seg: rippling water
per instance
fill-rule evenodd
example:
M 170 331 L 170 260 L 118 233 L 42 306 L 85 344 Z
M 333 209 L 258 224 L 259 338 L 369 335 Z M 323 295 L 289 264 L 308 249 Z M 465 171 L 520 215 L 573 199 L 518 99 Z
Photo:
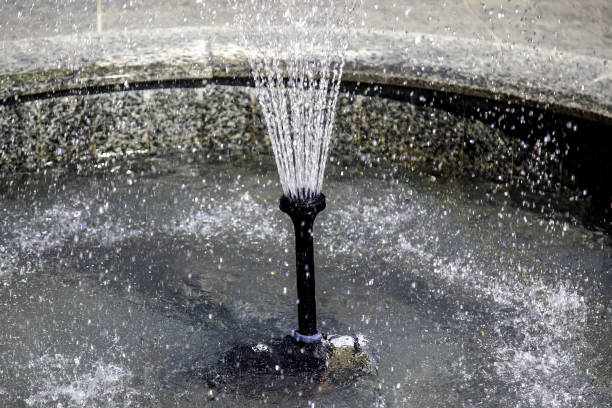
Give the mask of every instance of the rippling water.
M 283 406 L 519 406 L 605 406 L 611 387 L 609 346 L 612 249 L 608 236 L 522 209 L 503 195 L 491 195 L 485 183 L 435 178 L 390 167 L 352 168 L 330 164 L 325 191 L 329 205 L 315 223 L 319 326 L 326 333 L 361 334 L 368 339 L 379 373 L 339 387 L 322 385 L 311 394 L 282 390 L 253 399 L 253 395 L 215 394 L 193 372 L 212 365 L 232 346 L 287 334 L 296 324 L 293 254 L 290 220 L 277 209 L 281 188 L 271 160 L 210 161 L 171 157 L 120 162 L 90 174 L 25 175 L 1 181 L 0 204 L 0 406 L 132 406 L 189 407 L 217 397 L 217 405 L 246 406 L 273 403 Z

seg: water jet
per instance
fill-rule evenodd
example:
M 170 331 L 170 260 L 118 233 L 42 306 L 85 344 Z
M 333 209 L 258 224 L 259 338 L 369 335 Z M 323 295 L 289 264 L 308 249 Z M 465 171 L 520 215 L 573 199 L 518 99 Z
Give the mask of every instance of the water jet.
M 315 216 L 326 207 L 325 197 L 321 192 L 334 124 L 338 97 L 348 40 L 348 29 L 356 2 L 346 0 L 338 11 L 334 1 L 321 1 L 311 7 L 307 2 L 293 1 L 274 3 L 254 1 L 245 7 L 233 6 L 237 10 L 235 21 L 240 29 L 245 47 L 248 51 L 249 61 L 274 154 L 284 194 L 280 200 L 280 209 L 290 217 L 294 226 L 295 240 L 297 287 L 298 327 L 293 336 L 300 342 L 315 343 L 323 338 L 316 324 L 315 278 L 313 236 Z M 252 26 L 252 20 L 266 21 L 263 25 Z

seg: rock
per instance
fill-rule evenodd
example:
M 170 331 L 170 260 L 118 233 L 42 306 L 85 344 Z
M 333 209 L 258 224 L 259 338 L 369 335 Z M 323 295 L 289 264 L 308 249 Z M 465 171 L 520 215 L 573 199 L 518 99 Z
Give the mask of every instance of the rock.
M 376 370 L 373 358 L 365 349 L 366 342 L 363 337 L 333 335 L 316 344 L 298 343 L 291 335 L 280 339 L 271 339 L 263 343 L 237 345 L 224 354 L 215 366 L 199 374 L 206 382 L 215 395 L 239 394 L 252 398 L 264 398 L 268 400 L 290 393 L 297 393 L 301 395 L 310 395 L 332 391 L 365 375 L 376 375 Z
M 331 345 L 331 353 L 328 358 L 328 364 L 324 376 L 330 383 L 344 383 L 349 382 L 363 375 L 372 375 L 376 373 L 376 368 L 373 358 L 364 348 L 368 342 L 361 336 L 354 337 L 348 336 L 335 335 L 330 337 L 325 341 Z

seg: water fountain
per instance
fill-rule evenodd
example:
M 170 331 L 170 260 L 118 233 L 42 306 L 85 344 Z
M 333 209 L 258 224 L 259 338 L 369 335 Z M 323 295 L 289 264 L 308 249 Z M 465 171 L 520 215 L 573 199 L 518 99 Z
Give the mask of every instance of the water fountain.
M 295 232 L 298 320 L 298 329 L 293 332 L 298 342 L 313 343 L 321 341 L 322 336 L 316 324 L 315 278 L 313 236 L 315 216 L 326 207 L 325 196 L 321 193 L 335 117 L 336 107 L 349 34 L 350 18 L 357 2 L 346 1 L 337 9 L 334 1 L 309 2 L 291 1 L 274 3 L 254 1 L 246 5 L 235 3 L 236 23 L 240 28 L 254 78 L 284 193 L 280 200 L 280 209 L 291 217 Z M 251 20 L 260 23 L 253 26 Z
M 226 393 L 239 383 L 236 378 L 249 378 L 243 388 L 252 387 L 254 382 L 262 384 L 257 389 L 278 389 L 279 371 L 282 385 L 286 387 L 288 381 L 294 387 L 303 384 L 352 379 L 371 373 L 374 368 L 373 358 L 363 350 L 365 341 L 351 335 L 324 337 L 317 327 L 314 251 L 314 223 L 316 215 L 326 208 L 326 199 L 321 191 L 333 128 L 346 48 L 348 43 L 348 28 L 353 5 L 348 2 L 339 10 L 334 9 L 334 1 L 324 1 L 312 3 L 300 1 L 270 2 L 253 1 L 246 6 L 235 2 L 236 22 L 241 31 L 266 124 L 284 194 L 280 199 L 279 209 L 290 217 L 294 227 L 296 260 L 298 328 L 293 330 L 292 337 L 275 338 L 255 344 L 239 344 L 226 353 L 214 370 L 203 375 L 211 388 Z M 254 20 L 261 23 L 253 27 L 249 22 Z
M 317 218 L 317 316 L 317 327 L 341 353 L 329 355 L 325 343 L 300 344 L 286 334 L 296 329 L 293 252 L 287 217 L 279 209 L 280 181 L 246 50 L 232 22 L 232 12 L 209 1 L 176 4 L 172 11 L 165 5 L 100 1 L 96 7 L 80 4 L 0 4 L 0 236 L 0 406 L 200 406 L 208 399 L 221 406 L 585 406 L 606 406 L 610 388 L 610 184 L 610 74 L 606 8 L 595 0 L 577 11 L 567 1 L 510 2 L 501 8 L 491 3 L 404 4 L 382 0 L 358 10 L 338 96 L 334 137 L 324 182 L 330 205 Z M 571 20 L 589 21 L 600 15 L 603 36 L 572 26 Z

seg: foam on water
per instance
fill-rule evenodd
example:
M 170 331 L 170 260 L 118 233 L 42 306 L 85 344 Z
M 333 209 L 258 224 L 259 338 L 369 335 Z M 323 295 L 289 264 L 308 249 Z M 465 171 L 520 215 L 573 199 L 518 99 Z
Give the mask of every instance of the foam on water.
M 88 240 L 93 238 L 100 243 L 108 245 L 120 240 L 138 235 L 142 232 L 131 227 L 128 220 L 105 217 L 99 217 L 102 213 L 94 207 L 95 202 L 91 200 L 83 200 L 76 205 L 62 202 L 56 203 L 51 207 L 41 211 L 35 210 L 32 218 L 27 220 L 20 219 L 13 226 L 14 235 L 19 243 L 21 250 L 31 252 L 35 251 L 40 252 L 62 244 L 67 240 L 71 239 L 75 240 L 82 239 Z
M 200 205 L 190 209 L 187 215 L 174 219 L 163 227 L 168 232 L 173 234 L 182 233 L 205 238 L 216 238 L 230 234 L 235 237 L 241 236 L 249 240 L 260 240 L 273 241 L 281 244 L 286 243 L 288 236 L 286 230 L 274 222 L 274 216 L 277 212 L 276 205 L 263 205 L 255 200 L 248 191 L 244 192 L 233 190 L 229 190 L 240 194 L 238 199 L 220 200 L 213 205 L 202 200 Z
M 143 230 L 135 225 L 131 220 L 121 216 L 114 217 L 104 216 L 104 206 L 89 198 L 81 197 L 75 200 L 66 202 L 60 199 L 52 204 L 47 208 L 43 208 L 35 206 L 22 208 L 3 221 L 5 232 L 4 243 L 0 243 L 0 253 L 3 257 L 0 261 L 0 276 L 20 268 L 23 274 L 28 272 L 30 267 L 22 264 L 19 260 L 25 257 L 40 256 L 46 251 L 63 245 L 69 242 L 78 243 L 94 242 L 98 245 L 111 245 L 116 242 L 141 235 Z
M 81 245 L 111 246 L 118 242 L 138 237 L 149 232 L 163 232 L 169 234 L 188 234 L 204 240 L 231 236 L 241 237 L 246 241 L 272 241 L 285 244 L 288 236 L 286 230 L 278 219 L 277 202 L 264 202 L 254 197 L 243 185 L 229 186 L 212 200 L 200 191 L 186 191 L 177 186 L 172 194 L 195 204 L 187 207 L 177 206 L 170 219 L 165 219 L 166 207 L 152 203 L 139 203 L 140 212 L 136 215 L 121 210 L 122 203 L 116 201 L 119 193 L 109 195 L 104 199 L 92 198 L 93 192 L 85 190 L 77 192 L 59 193 L 46 202 L 16 208 L 0 220 L 0 276 L 5 276 L 19 270 L 24 274 L 32 270 L 33 262 L 46 252 L 68 244 Z M 128 193 L 138 203 L 138 188 Z M 23 259 L 30 260 L 24 264 Z
M 0 277 L 7 274 L 16 269 L 18 258 L 16 254 L 12 251 L 10 247 L 0 244 Z
M 39 373 L 32 386 L 32 393 L 25 401 L 29 407 L 52 406 L 65 408 L 74 407 L 96 406 L 115 407 L 127 407 L 132 406 L 132 398 L 138 393 L 129 384 L 132 377 L 131 372 L 125 368 L 99 360 L 87 368 L 80 367 L 79 358 L 70 358 L 60 354 L 45 355 L 30 363 L 30 368 Z
M 429 207 L 427 195 L 412 201 L 413 191 L 409 191 L 376 198 L 362 198 L 359 203 L 349 203 L 338 209 L 331 209 L 334 213 L 329 222 L 323 224 L 323 236 L 335 236 L 334 225 L 340 225 L 344 227 L 342 245 L 328 243 L 329 254 L 342 254 L 357 258 L 370 256 L 368 248 L 372 239 L 387 244 L 377 248 L 377 256 L 383 257 L 389 265 L 402 265 L 421 264 L 418 270 L 431 272 L 421 277 L 428 280 L 435 278 L 446 287 L 472 298 L 491 303 L 489 313 L 497 321 L 492 332 L 482 333 L 482 336 L 494 336 L 494 346 L 489 352 L 494 360 L 495 373 L 516 397 L 507 403 L 520 401 L 520 406 L 541 406 L 556 407 L 589 405 L 593 402 L 592 377 L 579 359 L 589 349 L 584 332 L 587 321 L 587 310 L 583 295 L 567 281 L 553 282 L 532 270 L 530 274 L 520 273 L 521 266 L 504 264 L 486 251 L 476 254 L 473 247 L 483 246 L 483 237 L 461 228 L 455 234 L 459 240 L 452 250 L 436 238 L 441 232 L 430 228 L 438 224 L 452 211 L 469 211 L 447 202 L 443 208 Z M 578 269 L 560 271 L 577 265 L 560 266 L 561 261 L 546 265 L 544 260 L 531 260 L 549 275 L 560 276 L 571 272 L 580 277 L 587 271 Z M 479 319 L 461 307 L 453 316 L 456 321 Z M 501 330 L 506 326 L 514 328 L 520 334 L 509 340 Z M 544 225 L 539 233 L 545 236 L 549 233 Z M 470 227 L 477 230 L 482 226 L 477 223 Z M 471 376 L 467 371 L 462 373 L 467 378 Z M 355 222 L 358 216 L 363 222 Z

